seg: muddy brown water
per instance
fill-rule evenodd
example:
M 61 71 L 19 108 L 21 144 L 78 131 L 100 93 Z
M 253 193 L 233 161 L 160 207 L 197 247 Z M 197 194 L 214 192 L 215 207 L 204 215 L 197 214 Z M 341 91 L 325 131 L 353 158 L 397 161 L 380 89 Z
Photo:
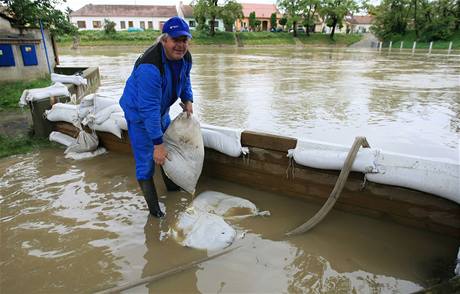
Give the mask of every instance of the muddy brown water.
M 148 211 L 135 181 L 132 156 L 109 153 L 96 158 L 78 161 L 64 159 L 63 148 L 49 148 L 28 154 L 13 156 L 0 160 L 0 234 L 0 288 L 2 293 L 89 293 L 147 277 L 206 256 L 206 252 L 181 246 L 167 233 L 178 215 L 191 202 L 191 196 L 182 192 L 166 192 L 163 183 L 157 180 L 162 202 L 166 208 L 167 218 L 161 221 L 148 218 Z M 352 293 L 409 293 L 426 286 L 438 278 L 437 269 L 453 265 L 459 241 L 448 237 L 365 217 L 334 211 L 314 230 L 302 236 L 285 238 L 283 234 L 314 214 L 320 207 L 280 194 L 273 194 L 210 178 L 201 178 L 197 191 L 213 190 L 245 198 L 255 203 L 260 210 L 270 210 L 271 216 L 230 221 L 238 230 L 237 250 L 202 265 L 152 284 L 144 284 L 131 289 L 126 293 Z

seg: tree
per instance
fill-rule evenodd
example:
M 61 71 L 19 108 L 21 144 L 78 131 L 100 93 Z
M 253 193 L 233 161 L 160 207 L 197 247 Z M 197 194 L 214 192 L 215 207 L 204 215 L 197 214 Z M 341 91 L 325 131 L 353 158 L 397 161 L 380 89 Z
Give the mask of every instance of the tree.
M 306 28 L 306 33 L 308 37 L 311 30 L 312 32 L 314 29 L 316 17 L 317 12 L 320 7 L 320 0 L 303 0 L 301 4 L 301 5 L 305 7 L 303 14 L 303 24 Z
M 116 33 L 115 26 L 116 26 L 115 22 L 112 21 L 108 19 L 104 19 L 104 30 L 106 34 L 111 34 Z
M 236 20 L 238 19 L 242 19 L 243 17 L 242 5 L 233 0 L 230 0 L 225 3 L 221 10 L 221 16 L 223 20 L 224 24 L 225 30 L 229 32 L 233 31 L 233 26 Z
M 287 23 L 288 19 L 286 17 L 282 17 L 278 22 L 282 27 L 282 28 L 284 32 L 284 27 Z
M 347 14 L 357 9 L 357 6 L 354 0 L 323 0 L 321 11 L 321 13 L 326 21 L 327 26 L 331 27 L 330 39 L 333 39 L 336 27 L 339 26 L 340 28 L 343 26 L 342 22 Z
M 215 36 L 215 22 L 216 18 L 220 16 L 221 8 L 218 4 L 218 0 L 197 0 L 192 3 L 194 17 L 197 21 L 200 29 L 204 29 L 206 20 L 210 18 L 209 25 L 209 32 L 211 36 Z
M 14 18 L 14 24 L 18 26 L 21 30 L 28 27 L 40 27 L 40 20 L 44 27 L 49 29 L 53 35 L 60 35 L 68 33 L 73 34 L 77 33 L 77 28 L 70 23 L 64 14 L 64 13 L 54 7 L 61 2 L 58 0 L 1 0 L 1 3 L 6 5 L 6 11 Z
M 383 40 L 391 39 L 395 35 L 404 35 L 407 30 L 407 26 L 409 18 L 410 6 L 410 0 L 383 0 L 381 4 L 375 8 L 375 13 L 374 22 L 371 28 L 372 32 L 379 38 Z
M 276 13 L 272 13 L 270 18 L 270 22 L 271 28 L 276 29 L 277 25 L 277 17 Z
M 248 24 L 252 31 L 255 31 L 255 29 L 257 25 L 256 21 L 256 16 L 255 11 L 254 11 L 249 14 L 249 24 Z
M 297 25 L 299 21 L 304 10 L 303 4 L 303 0 L 278 0 L 278 6 L 283 10 L 285 17 L 287 17 L 288 21 L 292 22 L 293 28 L 293 36 L 297 38 Z

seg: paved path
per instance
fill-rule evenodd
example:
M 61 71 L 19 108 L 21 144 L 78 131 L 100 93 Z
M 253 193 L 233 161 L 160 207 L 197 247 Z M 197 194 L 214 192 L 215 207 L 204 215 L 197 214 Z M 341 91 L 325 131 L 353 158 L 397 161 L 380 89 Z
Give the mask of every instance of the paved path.
M 349 48 L 368 48 L 377 47 L 379 40 L 371 33 L 365 33 L 367 34 L 363 34 L 363 36 L 362 40 L 349 46 Z

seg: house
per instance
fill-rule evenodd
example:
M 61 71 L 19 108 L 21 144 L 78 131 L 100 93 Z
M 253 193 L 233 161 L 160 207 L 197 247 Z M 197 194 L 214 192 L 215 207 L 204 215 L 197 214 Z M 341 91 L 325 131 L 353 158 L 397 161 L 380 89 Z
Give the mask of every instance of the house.
M 369 15 L 364 15 L 362 16 L 353 16 L 348 20 L 349 28 L 351 33 L 365 33 L 369 32 L 372 25 L 373 20 L 373 16 Z
M 0 11 L 0 81 L 11 81 L 28 80 L 40 78 L 44 78 L 52 72 L 57 62 L 57 48 L 48 30 L 43 30 L 43 32 L 38 28 L 22 28 L 14 26 L 14 19 Z
M 178 15 L 176 6 L 154 5 L 98 5 L 88 4 L 70 14 L 70 21 L 77 26 L 79 30 L 100 30 L 104 28 L 104 23 L 105 19 L 115 22 L 115 30 L 126 30 L 131 28 L 135 28 L 161 30 L 165 22 L 170 18 Z
M 275 4 L 263 4 L 245 3 L 241 3 L 243 10 L 243 19 L 237 20 L 235 25 L 237 32 L 245 29 L 249 29 L 249 17 L 250 13 L 255 12 L 256 19 L 261 21 L 260 30 L 263 31 L 269 31 L 271 28 L 271 14 L 276 13 L 277 24 L 282 15 L 278 10 Z
M 190 29 L 193 30 L 197 27 L 197 23 L 193 15 L 193 7 L 190 5 L 184 5 L 181 0 L 178 6 L 178 16 L 182 17 L 189 25 Z M 216 30 L 223 31 L 225 30 L 223 20 L 221 19 L 216 19 L 215 22 L 214 26 Z M 207 20 L 209 26 L 211 20 Z

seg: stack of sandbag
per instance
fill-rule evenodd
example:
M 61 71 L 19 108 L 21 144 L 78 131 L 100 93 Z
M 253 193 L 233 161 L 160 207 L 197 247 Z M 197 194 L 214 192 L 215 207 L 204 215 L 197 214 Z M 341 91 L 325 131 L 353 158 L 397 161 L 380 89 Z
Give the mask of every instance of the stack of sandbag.
M 51 81 L 55 83 L 65 83 L 77 85 L 77 86 L 82 85 L 87 85 L 87 79 L 82 77 L 82 76 L 77 74 L 75 75 L 65 75 L 53 73 L 51 75 Z
M 46 98 L 53 97 L 63 96 L 68 97 L 70 96 L 70 92 L 68 90 L 67 86 L 63 85 L 63 84 L 58 82 L 53 85 L 44 88 L 28 89 L 24 90 L 20 98 L 19 104 L 21 107 L 27 105 L 27 102 L 30 102 Z
M 117 123 L 117 119 L 114 117 L 110 117 L 115 113 L 119 113 L 123 114 L 123 120 L 124 118 L 123 111 L 119 104 L 119 100 L 117 99 L 100 96 L 96 94 L 91 97 L 87 98 L 88 97 L 83 98 L 80 107 L 80 113 L 87 112 L 86 110 L 90 107 L 90 111 L 83 117 L 82 124 L 86 125 L 92 129 L 98 131 L 109 132 L 120 138 L 121 138 L 121 127 Z M 92 106 L 88 106 L 91 102 L 92 101 Z M 83 102 L 85 106 L 82 105 Z
M 198 249 L 217 250 L 225 248 L 233 243 L 237 234 L 235 229 L 224 220 L 231 218 L 238 218 L 261 215 L 270 215 L 269 211 L 260 212 L 252 202 L 242 198 L 218 192 L 210 191 L 206 191 L 197 196 L 185 211 L 179 215 L 178 219 L 172 231 L 172 235 L 181 245 Z

